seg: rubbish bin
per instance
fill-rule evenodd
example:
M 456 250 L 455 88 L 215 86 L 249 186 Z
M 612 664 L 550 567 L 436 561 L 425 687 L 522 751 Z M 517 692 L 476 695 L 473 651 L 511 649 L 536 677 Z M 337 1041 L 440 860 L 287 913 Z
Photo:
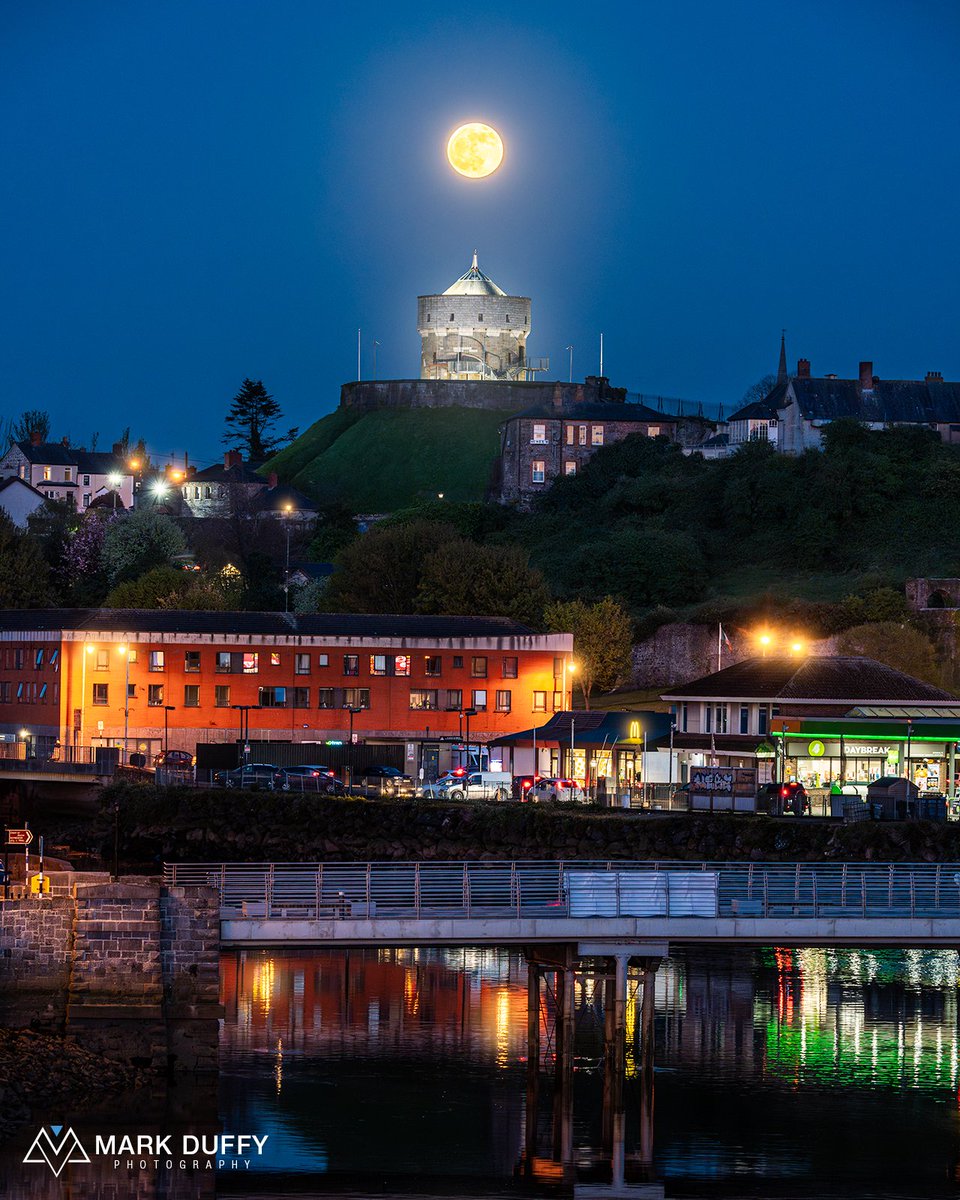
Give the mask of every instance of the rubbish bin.
M 119 764 L 120 747 L 97 747 L 95 751 L 95 767 L 97 775 L 111 775 L 115 773 Z
M 883 818 L 883 802 L 870 802 L 870 812 L 872 820 L 879 821 Z

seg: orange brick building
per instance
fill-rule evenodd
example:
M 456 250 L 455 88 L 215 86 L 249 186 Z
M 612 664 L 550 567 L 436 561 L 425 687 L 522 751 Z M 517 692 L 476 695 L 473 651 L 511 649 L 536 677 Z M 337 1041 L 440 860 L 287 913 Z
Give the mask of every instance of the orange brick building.
M 470 740 L 479 743 L 537 722 L 539 714 L 561 710 L 570 702 L 572 634 L 538 634 L 506 618 L 121 610 L 0 610 L 0 738 L 24 753 L 48 757 L 56 748 L 65 758 L 84 747 L 118 746 L 153 754 L 163 746 L 193 750 L 199 742 L 235 741 L 245 719 L 250 739 L 305 741 L 348 740 L 351 726 L 356 739 L 366 741 L 427 741 L 460 736 L 468 708 Z

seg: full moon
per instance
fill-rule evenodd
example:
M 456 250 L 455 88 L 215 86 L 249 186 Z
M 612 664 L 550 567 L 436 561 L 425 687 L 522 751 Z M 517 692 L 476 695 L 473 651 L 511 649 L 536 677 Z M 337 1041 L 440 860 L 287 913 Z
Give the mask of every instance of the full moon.
M 460 126 L 451 134 L 447 146 L 447 157 L 452 167 L 460 174 L 469 178 L 482 178 L 490 175 L 501 165 L 504 152 L 503 142 L 498 132 L 490 126 L 481 122 L 471 122 Z

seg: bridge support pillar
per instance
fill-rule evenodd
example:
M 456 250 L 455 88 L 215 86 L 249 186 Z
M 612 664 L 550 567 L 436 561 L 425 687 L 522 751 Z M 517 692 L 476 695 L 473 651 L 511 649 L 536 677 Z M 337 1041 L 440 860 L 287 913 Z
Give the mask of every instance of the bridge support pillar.
M 540 1034 L 540 968 L 535 962 L 528 962 L 527 1033 L 526 1105 L 525 1110 L 525 1161 L 529 1170 L 536 1155 L 536 1143 L 539 1088 Z
M 641 1088 L 640 1101 L 640 1133 L 639 1158 L 645 1165 L 653 1161 L 654 1107 L 654 1069 L 655 1053 L 654 1030 L 654 1003 L 656 972 L 659 966 L 659 959 L 649 958 L 642 961 L 641 1044 L 640 1079 Z
M 565 966 L 555 972 L 556 1022 L 556 1054 L 554 1112 L 554 1156 L 561 1162 L 565 1177 L 573 1168 L 573 1091 L 575 1039 L 575 974 L 572 954 L 567 952 Z

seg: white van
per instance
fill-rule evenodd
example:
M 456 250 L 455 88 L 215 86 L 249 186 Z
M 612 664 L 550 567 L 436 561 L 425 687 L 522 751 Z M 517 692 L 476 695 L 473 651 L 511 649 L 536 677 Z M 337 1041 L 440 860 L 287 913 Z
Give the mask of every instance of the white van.
M 512 775 L 508 772 L 474 771 L 463 777 L 452 778 L 444 782 L 440 795 L 443 799 L 458 800 L 468 799 L 504 801 L 512 798 Z

